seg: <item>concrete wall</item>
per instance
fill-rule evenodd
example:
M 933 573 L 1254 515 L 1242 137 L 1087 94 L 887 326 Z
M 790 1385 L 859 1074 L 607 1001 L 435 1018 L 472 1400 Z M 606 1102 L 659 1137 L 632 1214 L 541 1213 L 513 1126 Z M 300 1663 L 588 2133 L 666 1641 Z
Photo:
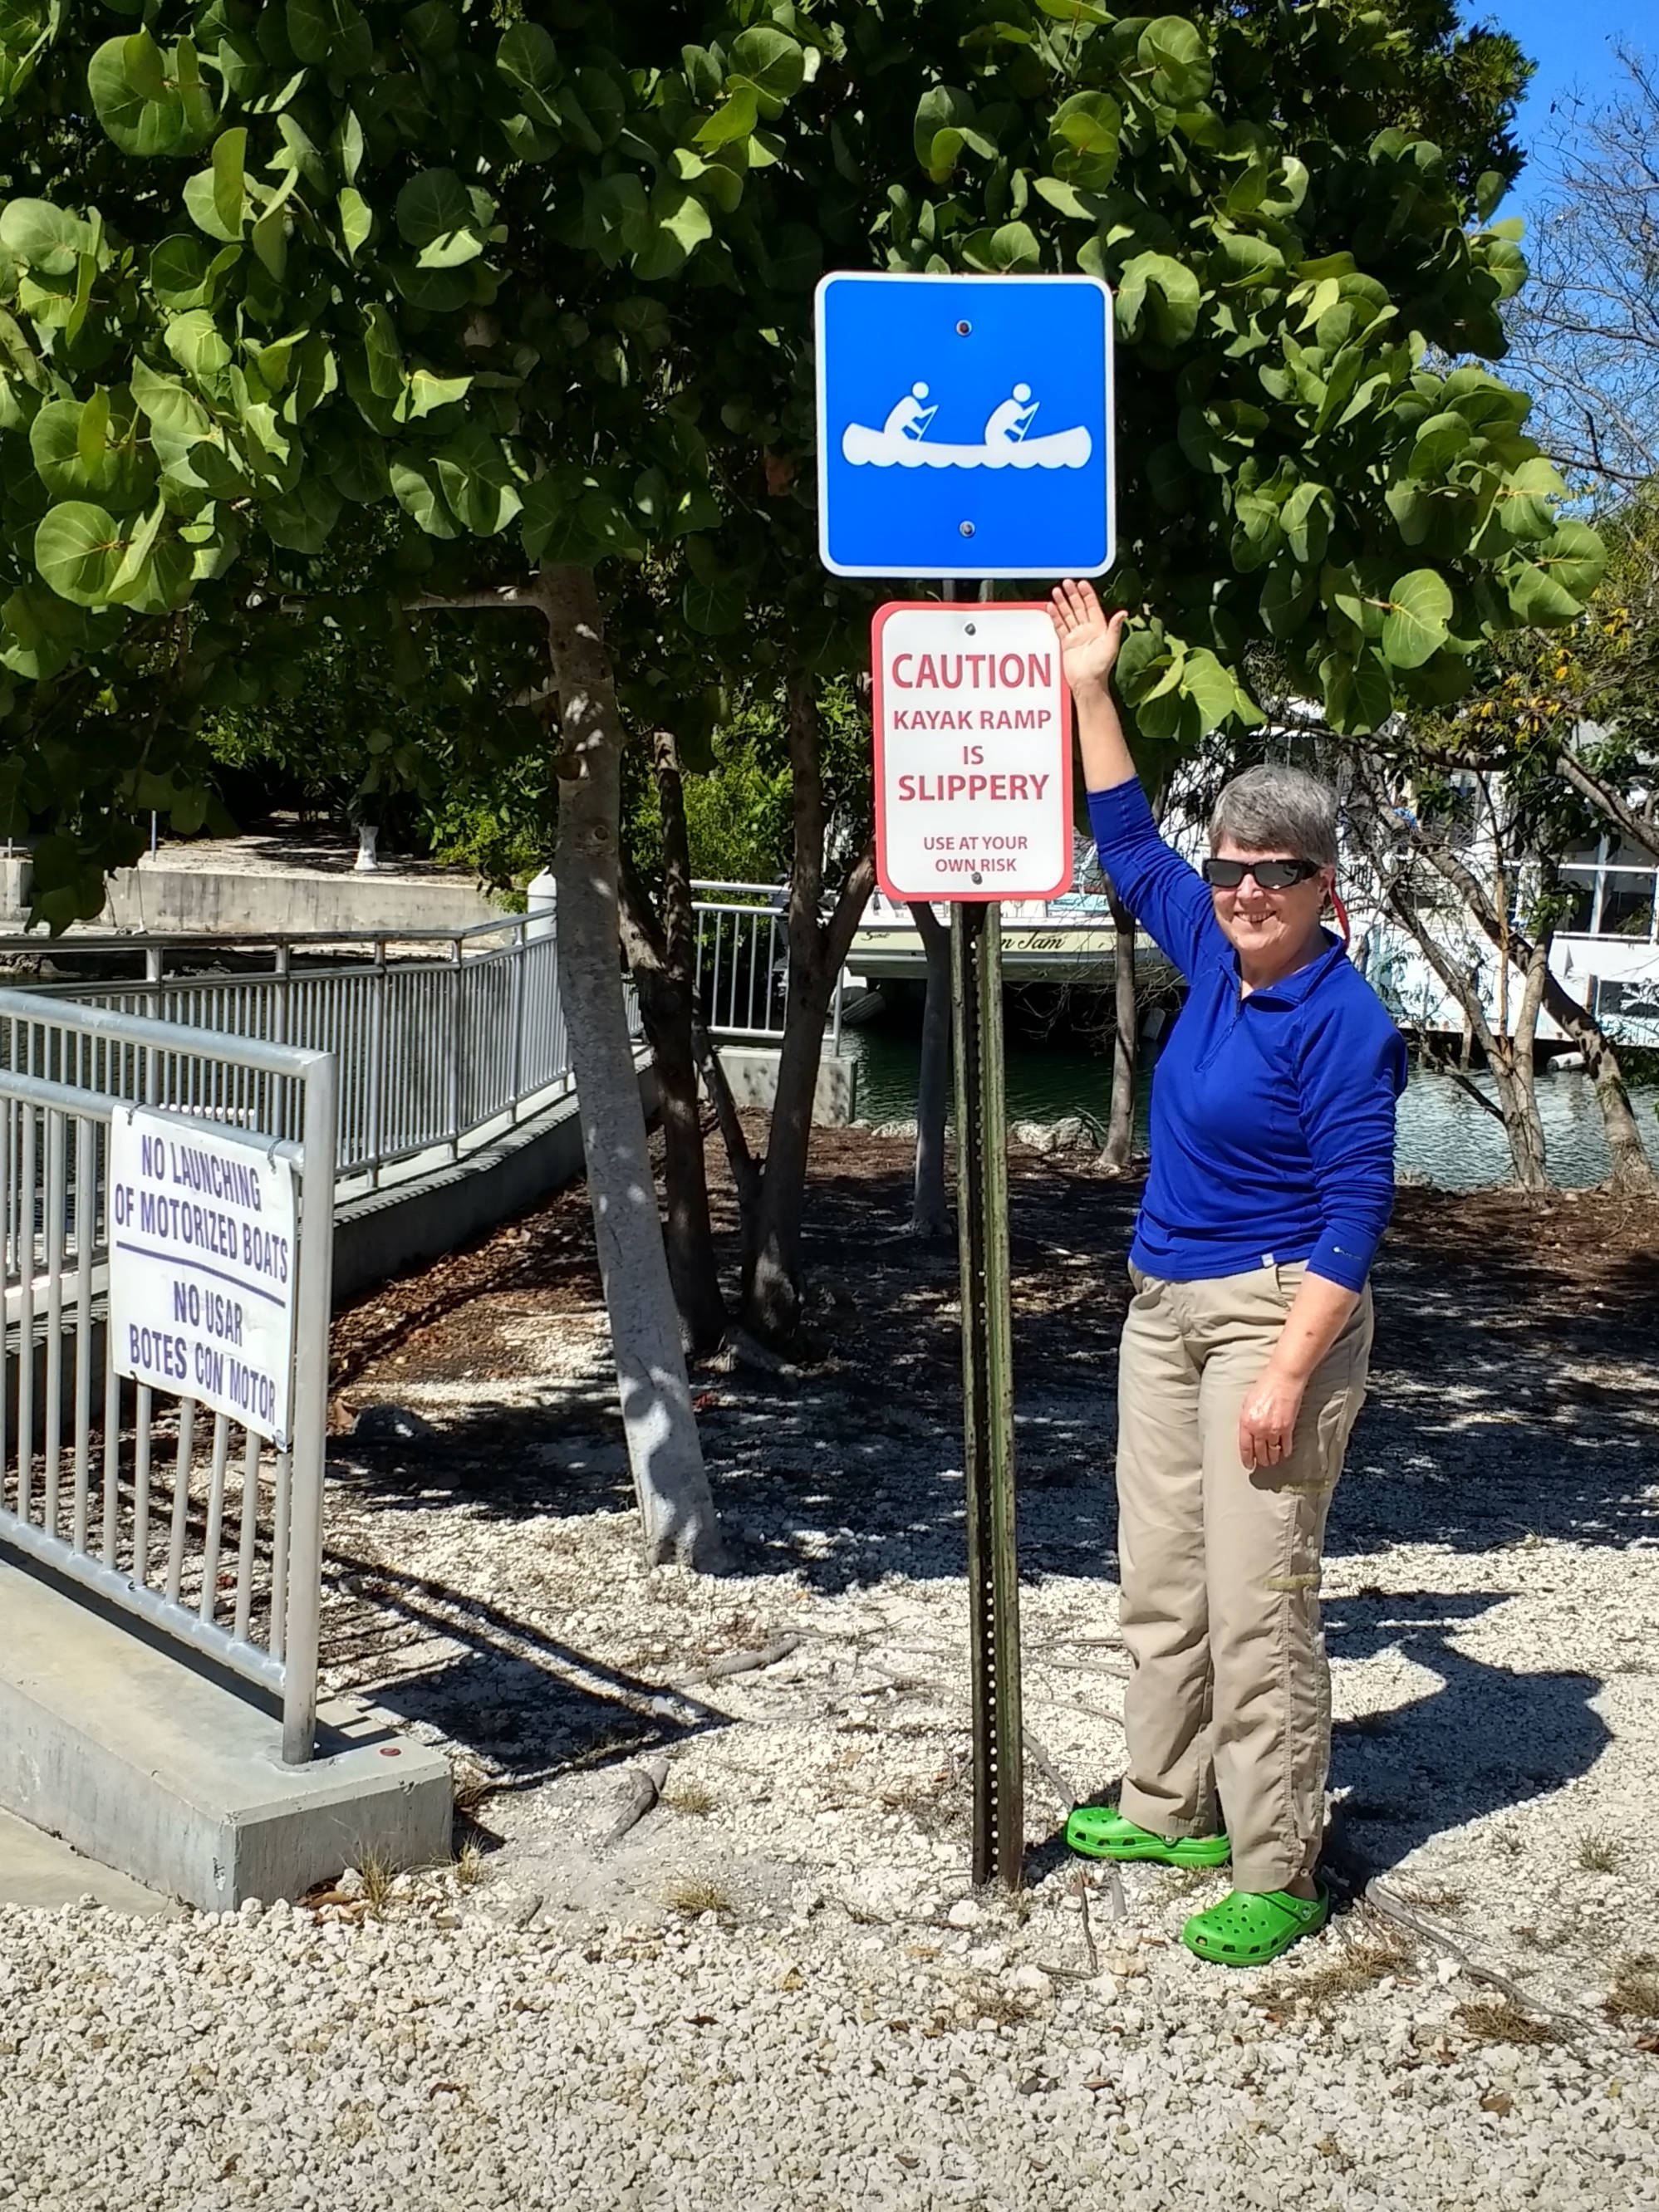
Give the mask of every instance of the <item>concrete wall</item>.
M 0 857 L 0 930 L 21 930 L 27 925 L 32 882 L 32 862 L 27 854 L 18 854 Z
M 764 1048 L 731 1045 L 720 1047 L 720 1058 L 738 1105 L 769 1112 L 775 1098 L 780 1050 Z M 813 1121 L 817 1126 L 836 1127 L 848 1125 L 856 1118 L 858 1062 L 850 1054 L 825 1052 L 820 1063 L 813 1102 Z
M 112 875 L 100 927 L 169 933 L 240 936 L 370 931 L 392 933 L 461 929 L 500 918 L 501 912 L 464 878 L 435 874 L 428 877 L 390 872 L 323 873 L 262 869 L 234 870 L 169 866 L 166 853 Z
M 320 1710 L 316 1758 L 303 1768 L 282 1763 L 282 1722 L 272 1704 L 83 1592 L 12 1559 L 0 1546 L 0 1805 L 96 1861 L 207 1911 L 234 1910 L 249 1897 L 291 1899 L 371 1853 L 399 1869 L 448 1861 L 453 1785 L 447 1760 L 380 1715 L 342 1698 Z

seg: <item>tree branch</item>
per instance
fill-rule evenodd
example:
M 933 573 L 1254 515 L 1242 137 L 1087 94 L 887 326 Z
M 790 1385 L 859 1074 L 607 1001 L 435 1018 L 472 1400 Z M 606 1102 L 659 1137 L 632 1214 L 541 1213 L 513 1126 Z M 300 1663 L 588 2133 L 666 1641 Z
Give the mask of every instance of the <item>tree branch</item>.
M 1624 838 L 1659 861 L 1659 828 L 1646 821 L 1589 769 L 1565 740 L 1557 751 L 1558 766 L 1564 779 L 1602 812 L 1618 829 Z
M 410 611 L 452 611 L 474 610 L 546 612 L 546 595 L 538 580 L 528 584 L 506 585 L 483 592 L 453 595 L 422 594 L 404 603 Z

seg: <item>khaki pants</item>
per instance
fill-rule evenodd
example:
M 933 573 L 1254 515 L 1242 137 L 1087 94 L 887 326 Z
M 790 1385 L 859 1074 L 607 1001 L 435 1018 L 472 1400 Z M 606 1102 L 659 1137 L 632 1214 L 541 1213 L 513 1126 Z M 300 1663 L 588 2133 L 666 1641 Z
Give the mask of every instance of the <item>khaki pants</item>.
M 1126 1817 L 1167 1838 L 1212 1834 L 1224 1820 L 1232 1839 L 1234 1881 L 1243 1891 L 1275 1892 L 1314 1868 L 1322 1840 L 1330 1735 L 1328 1672 L 1319 1622 L 1318 1575 L 1328 1507 L 1364 1389 L 1373 1327 L 1370 1289 L 1311 1380 L 1304 1399 L 1290 1458 L 1273 1468 L 1245 1469 L 1236 1441 L 1241 1401 L 1267 1361 L 1304 1271 L 1299 1263 L 1183 1284 L 1131 1273 L 1134 1290 L 1120 1348 L 1118 1462 L 1121 1632 L 1133 1669 L 1124 1703 L 1128 1765 L 1120 1804 Z

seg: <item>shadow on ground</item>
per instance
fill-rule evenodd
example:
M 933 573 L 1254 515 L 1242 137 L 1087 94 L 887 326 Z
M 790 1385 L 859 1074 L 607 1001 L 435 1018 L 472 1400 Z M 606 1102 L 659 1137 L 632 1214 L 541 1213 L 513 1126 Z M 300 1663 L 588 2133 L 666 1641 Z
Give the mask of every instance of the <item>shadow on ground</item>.
M 1378 1333 L 1373 1384 L 1331 1516 L 1330 1551 L 1352 1559 L 1424 1541 L 1474 1553 L 1555 1539 L 1613 1548 L 1659 1543 L 1659 1284 L 1653 1211 L 1595 1197 L 1533 1202 L 1516 1194 L 1408 1191 L 1377 1269 Z M 897 1577 L 957 1579 L 964 1553 L 955 1258 L 896 1233 L 908 1202 L 909 1148 L 859 1132 L 825 1132 L 805 1229 L 816 1359 L 793 1375 L 705 1368 L 693 1375 L 710 1474 L 738 1572 L 793 1577 L 826 1595 Z M 1115 1534 L 1110 1480 L 1116 1338 L 1128 1289 L 1123 1267 L 1139 1189 L 1079 1167 L 1020 1155 L 1011 1170 L 1022 1569 L 1027 1577 L 1111 1577 Z M 1452 1632 L 1497 1600 L 1470 1595 L 1341 1600 L 1329 1608 L 1332 1652 L 1358 1657 L 1392 1644 L 1440 1675 L 1444 1687 L 1378 1726 L 1340 1734 L 1335 1778 L 1354 1793 L 1351 1822 L 1366 1854 L 1389 1863 L 1433 1832 L 1551 1789 L 1594 1763 L 1607 1732 L 1588 1704 L 1598 1684 L 1571 1670 L 1511 1675 L 1455 1650 Z M 404 1443 L 335 1440 L 333 1480 L 376 1517 L 452 1503 L 483 1517 L 509 1522 L 634 1510 L 619 1423 L 597 1374 L 579 1390 L 547 1382 L 518 1402 L 445 1404 L 436 1431 Z M 376 1605 L 467 1616 L 480 1657 L 402 1680 L 385 1701 L 465 1742 L 526 1783 L 562 1764 L 637 1750 L 697 1722 L 650 1714 L 653 1685 L 613 1678 L 568 1648 L 543 1640 L 520 1668 L 522 1692 L 503 1695 L 501 1652 L 531 1633 L 472 1602 L 376 1569 Z M 400 1334 L 382 1310 L 364 1326 L 353 1398 L 392 1397 L 411 1372 L 524 1375 L 524 1321 L 544 1294 L 549 1330 L 592 1325 L 572 1287 L 589 1263 L 586 1207 L 570 1194 L 444 1268 L 465 1268 L 466 1296 L 419 1278 L 403 1286 L 414 1327 Z M 496 1279 L 509 1289 L 516 1334 L 492 1334 Z M 716 1166 L 716 1208 L 728 1247 L 736 1224 Z M 403 1346 L 395 1370 L 380 1348 Z
M 1549 1794 L 1589 1771 L 1612 1739 L 1610 1730 L 1589 1702 L 1603 1686 L 1601 1678 L 1579 1670 L 1519 1672 L 1475 1659 L 1455 1647 L 1455 1632 L 1504 1600 L 1491 1594 L 1420 1592 L 1335 1598 L 1325 1607 L 1326 1642 L 1333 1657 L 1358 1661 L 1394 1650 L 1440 1678 L 1440 1687 L 1401 1707 L 1337 1727 L 1334 1734 L 1332 1785 L 1350 1791 L 1343 1808 L 1346 1841 L 1373 1870 L 1388 1868 L 1435 1835 Z
M 330 1598 L 328 1650 L 331 1665 L 374 1677 L 376 1705 L 410 1722 L 428 1725 L 489 1766 L 492 1796 L 533 1788 L 553 1775 L 665 1748 L 702 1729 L 726 1724 L 726 1717 L 690 1693 L 621 1670 L 474 1595 L 331 1547 L 325 1568 Z M 431 1665 L 419 1656 L 433 1638 L 458 1653 Z

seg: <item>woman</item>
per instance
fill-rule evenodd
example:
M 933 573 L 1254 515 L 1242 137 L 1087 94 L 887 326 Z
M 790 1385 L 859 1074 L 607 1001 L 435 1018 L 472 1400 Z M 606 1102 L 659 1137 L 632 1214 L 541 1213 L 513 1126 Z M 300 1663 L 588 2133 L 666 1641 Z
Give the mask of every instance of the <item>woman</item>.
M 1324 1923 L 1329 1900 L 1316 1881 L 1329 1752 L 1329 1692 L 1316 1595 L 1326 1511 L 1364 1389 L 1373 1323 L 1367 1273 L 1392 1206 L 1395 1104 L 1406 1080 L 1405 1049 L 1391 1019 L 1320 919 L 1334 888 L 1337 805 L 1329 788 L 1300 770 L 1269 765 L 1247 771 L 1221 793 L 1201 875 L 1159 839 L 1109 691 L 1126 617 L 1105 618 L 1091 586 L 1070 581 L 1054 590 L 1051 611 L 1073 697 L 1096 846 L 1121 896 L 1186 978 L 1189 989 L 1152 1089 L 1152 1162 L 1130 1257 L 1133 1293 L 1121 1344 L 1117 1462 L 1122 1637 L 1133 1669 L 1124 1704 L 1128 1766 L 1117 1808 L 1079 1808 L 1068 1824 L 1068 1842 L 1090 1856 L 1212 1867 L 1232 1861 L 1236 1889 L 1186 1924 L 1182 1941 L 1201 1958 L 1235 1966 L 1264 1963 Z

